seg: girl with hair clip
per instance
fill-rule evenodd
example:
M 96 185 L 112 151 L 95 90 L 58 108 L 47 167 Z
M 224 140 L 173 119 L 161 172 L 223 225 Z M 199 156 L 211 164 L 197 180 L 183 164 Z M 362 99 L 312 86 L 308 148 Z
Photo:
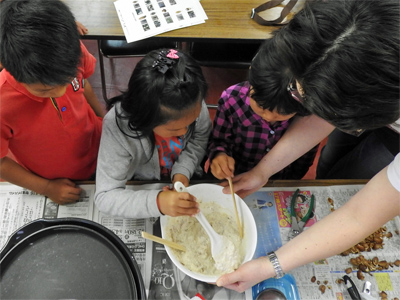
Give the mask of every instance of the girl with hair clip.
M 148 53 L 137 65 L 132 74 L 126 91 L 111 100 L 111 108 L 104 119 L 97 167 L 95 203 L 99 210 L 108 215 L 130 218 L 140 218 L 157 217 L 163 214 L 172 216 L 193 215 L 198 212 L 198 205 L 193 196 L 187 193 L 179 193 L 168 188 L 161 190 L 126 190 L 126 181 L 131 180 L 152 180 L 171 179 L 172 183 L 180 181 L 187 187 L 193 175 L 202 175 L 200 164 L 206 152 L 208 137 L 211 130 L 211 121 L 204 99 L 207 89 L 207 85 L 199 65 L 189 55 L 173 49 L 160 49 Z

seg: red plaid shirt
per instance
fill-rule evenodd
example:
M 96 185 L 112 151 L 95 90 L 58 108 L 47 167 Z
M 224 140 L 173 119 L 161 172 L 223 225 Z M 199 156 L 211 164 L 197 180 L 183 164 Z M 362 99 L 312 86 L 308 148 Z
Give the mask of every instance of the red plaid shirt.
M 271 150 L 283 135 L 293 119 L 283 121 L 279 121 L 272 124 L 264 120 L 251 109 L 249 101 L 250 84 L 247 82 L 243 82 L 230 87 L 223 92 L 218 103 L 218 108 L 213 125 L 213 129 L 209 140 L 208 151 L 210 162 L 218 152 L 224 152 L 235 159 L 235 173 L 236 175 L 250 170 Z M 273 176 L 274 179 L 301 179 L 307 172 L 309 168 L 313 163 L 318 147 L 318 145 L 281 171 Z

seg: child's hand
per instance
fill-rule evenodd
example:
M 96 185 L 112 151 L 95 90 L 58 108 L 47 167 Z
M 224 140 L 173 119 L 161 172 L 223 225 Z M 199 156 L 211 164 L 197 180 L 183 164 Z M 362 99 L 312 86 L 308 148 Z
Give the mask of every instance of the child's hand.
M 174 217 L 177 216 L 181 216 L 185 215 L 192 216 L 199 212 L 199 206 L 197 202 L 195 197 L 189 193 L 185 192 L 167 191 L 164 190 L 158 194 L 158 202 L 161 213 Z
M 190 186 L 189 185 L 189 181 L 190 182 L 188 178 L 185 175 L 178 173 L 173 176 L 172 184 L 173 184 L 174 186 L 175 182 L 179 181 L 186 187 Z
M 63 205 L 63 204 L 74 203 L 79 200 L 82 189 L 77 187 L 75 183 L 68 179 L 57 179 L 53 180 L 49 180 L 49 181 L 45 190 L 43 193 L 45 195 L 49 198 L 56 203 Z
M 212 161 L 210 166 L 212 174 L 218 179 L 232 178 L 234 175 L 235 161 L 234 159 L 223 152 L 219 152 L 214 158 Z
M 77 21 L 76 22 L 77 28 L 80 35 L 84 35 L 88 33 L 88 29 L 81 23 Z

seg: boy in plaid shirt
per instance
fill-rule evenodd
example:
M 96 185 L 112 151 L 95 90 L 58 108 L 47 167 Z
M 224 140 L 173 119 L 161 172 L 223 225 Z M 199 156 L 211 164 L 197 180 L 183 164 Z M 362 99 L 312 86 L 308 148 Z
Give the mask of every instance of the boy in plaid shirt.
M 294 77 L 288 73 L 288 69 L 284 60 L 280 58 L 279 53 L 268 51 L 272 40 L 266 40 L 261 47 L 259 52 L 268 53 L 264 55 L 258 55 L 254 58 L 249 71 L 249 80 L 232 86 L 223 92 L 218 103 L 218 109 L 214 120 L 213 127 L 208 146 L 208 154 L 211 172 L 217 179 L 223 179 L 249 171 L 270 151 L 283 135 L 296 115 L 303 116 L 310 115 L 301 104 L 293 99 L 288 88 L 292 82 Z M 318 145 L 299 158 L 280 172 L 274 175 L 271 179 L 301 179 L 307 172 L 309 168 L 313 163 L 318 147 Z

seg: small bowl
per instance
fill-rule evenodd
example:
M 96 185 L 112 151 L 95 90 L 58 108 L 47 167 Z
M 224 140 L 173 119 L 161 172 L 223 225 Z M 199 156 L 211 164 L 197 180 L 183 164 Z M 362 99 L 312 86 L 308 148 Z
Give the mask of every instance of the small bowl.
M 203 202 L 216 202 L 224 208 L 226 208 L 226 213 L 231 214 L 234 218 L 236 220 L 235 210 L 233 200 L 231 194 L 224 194 L 222 191 L 223 187 L 218 185 L 210 184 L 197 184 L 187 188 L 188 192 L 195 196 L 199 200 Z M 236 196 L 239 216 L 243 223 L 243 239 L 242 244 L 245 248 L 245 255 L 242 264 L 252 259 L 256 249 L 257 241 L 257 230 L 254 218 L 246 203 L 237 195 Z M 183 272 L 187 275 L 197 280 L 210 283 L 215 283 L 220 276 L 218 275 L 206 275 L 192 271 L 181 264 L 174 254 L 174 252 L 167 246 L 165 246 L 168 255 L 175 265 Z M 160 220 L 162 237 L 166 239 L 166 234 L 165 229 L 170 216 L 161 216 Z

